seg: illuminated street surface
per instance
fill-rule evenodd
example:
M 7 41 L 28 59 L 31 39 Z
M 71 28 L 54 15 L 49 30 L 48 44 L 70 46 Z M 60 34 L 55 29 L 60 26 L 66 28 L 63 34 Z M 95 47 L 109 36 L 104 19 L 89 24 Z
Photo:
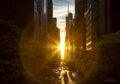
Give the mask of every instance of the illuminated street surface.
M 61 61 L 60 68 L 61 70 L 59 79 L 60 77 L 61 81 L 61 84 L 76 84 L 76 80 L 75 82 L 76 76 L 75 75 L 76 73 L 73 74 L 71 71 L 67 70 L 67 68 L 64 61 L 64 57 L 65 45 L 65 33 L 61 33 L 60 38 L 60 42 L 59 49 L 61 53 Z
M 76 77 L 76 72 L 69 71 L 67 68 L 66 66 L 65 68 L 65 65 L 61 67 L 60 80 L 61 78 L 61 84 L 76 84 L 76 80 L 77 76 Z
M 76 84 L 75 78 L 76 79 L 75 77 L 77 77 L 73 75 L 73 73 L 67 70 L 62 70 L 60 76 L 61 80 L 61 84 Z M 74 72 L 74 74 L 75 74 L 75 73 Z M 71 75 L 70 76 L 70 74 L 71 74 Z

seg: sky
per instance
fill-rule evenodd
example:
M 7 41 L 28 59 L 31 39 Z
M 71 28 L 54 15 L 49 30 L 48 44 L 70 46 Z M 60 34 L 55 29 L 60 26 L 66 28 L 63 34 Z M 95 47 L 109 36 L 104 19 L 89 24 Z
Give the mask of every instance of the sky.
M 56 17 L 57 19 L 57 27 L 61 29 L 62 30 L 66 29 L 65 28 L 65 15 L 67 14 L 68 10 L 68 1 L 69 1 L 69 10 L 72 14 L 73 12 L 73 17 L 75 12 L 74 9 L 74 1 L 76 0 L 57 0 L 53 0 L 53 17 Z

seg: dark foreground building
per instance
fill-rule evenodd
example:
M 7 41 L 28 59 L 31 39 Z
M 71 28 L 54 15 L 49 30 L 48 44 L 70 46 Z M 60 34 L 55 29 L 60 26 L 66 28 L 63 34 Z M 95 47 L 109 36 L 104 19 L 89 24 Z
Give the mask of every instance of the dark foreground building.
M 10 23 L 14 24 L 18 27 L 22 29 L 26 26 L 27 22 L 28 23 L 33 19 L 34 15 L 34 0 L 24 0 L 26 1 L 22 0 L 17 1 L 15 0 L 0 0 L 0 19 L 3 20 L 9 21 Z
M 47 71 L 52 74 L 52 68 L 50 72 L 49 71 L 48 68 L 44 70 L 41 69 L 41 66 L 47 67 L 48 59 L 46 64 L 46 58 L 52 58 L 48 55 L 49 50 L 45 48 L 48 47 L 48 40 L 49 42 L 48 35 L 48 31 L 51 31 L 51 36 L 55 37 L 58 41 L 59 37 L 59 29 L 55 28 L 56 29 L 50 29 L 50 27 L 52 23 L 50 23 L 52 19 L 52 0 L 0 0 L 0 46 L 0 52 L 1 50 L 0 57 L 0 83 L 3 84 L 36 84 L 36 81 L 33 81 L 34 79 L 41 83 L 41 81 L 50 83 L 49 80 L 51 78 L 42 77 L 45 76 L 45 75 L 48 77 L 48 74 L 46 75 L 46 70 Z M 54 60 L 53 64 L 56 64 L 56 58 L 55 61 Z M 49 60 L 51 63 L 51 59 Z M 51 77 L 51 75 L 49 75 L 49 77 Z M 42 76 L 41 74 L 43 73 L 43 75 Z M 44 80 L 44 81 L 42 80 L 43 78 Z M 55 32 L 56 34 L 53 33 Z M 28 72 L 30 73 L 25 73 Z M 47 83 L 42 83 L 45 84 Z
M 83 80 L 86 84 L 116 84 L 120 83 L 120 72 L 119 74 L 120 68 L 119 57 L 120 57 L 119 53 L 120 47 L 120 43 L 119 39 L 120 35 L 120 20 L 120 7 L 119 3 L 120 4 L 119 0 L 77 0 L 75 1 L 76 3 L 76 17 L 76 23 L 75 23 L 77 35 L 75 35 L 79 37 L 76 42 L 76 44 L 78 52 L 84 51 L 81 56 L 81 54 L 80 54 L 76 57 L 79 58 L 79 69 L 81 73 L 82 71 L 80 70 L 83 70 L 84 76 L 86 75 L 86 80 L 84 81 L 85 78 L 84 78 L 80 75 L 82 81 L 82 77 L 83 78 Z M 92 73 L 92 76 L 91 74 L 89 78 L 89 73 Z M 88 79 L 88 83 L 87 81 Z M 79 50 L 80 49 L 82 50 Z M 84 71 L 83 69 L 84 68 Z M 90 82 L 91 81 L 93 82 Z
M 120 31 L 120 20 L 119 22 L 120 17 L 119 0 L 76 0 L 75 3 L 76 8 L 75 6 L 76 14 L 75 13 L 76 20 L 76 31 L 78 31 L 80 33 L 79 38 L 79 40 L 78 40 L 80 44 L 78 45 L 84 50 L 91 50 L 93 45 L 94 45 L 94 43 L 100 40 L 105 36 L 103 35 L 106 35 L 110 33 L 114 33 L 118 31 L 119 29 Z

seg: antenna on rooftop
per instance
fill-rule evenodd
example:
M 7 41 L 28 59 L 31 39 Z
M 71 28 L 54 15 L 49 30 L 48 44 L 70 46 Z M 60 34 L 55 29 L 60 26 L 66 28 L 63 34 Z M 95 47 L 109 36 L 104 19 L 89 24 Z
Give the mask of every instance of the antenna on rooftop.
M 69 0 L 68 1 L 68 14 L 69 12 Z

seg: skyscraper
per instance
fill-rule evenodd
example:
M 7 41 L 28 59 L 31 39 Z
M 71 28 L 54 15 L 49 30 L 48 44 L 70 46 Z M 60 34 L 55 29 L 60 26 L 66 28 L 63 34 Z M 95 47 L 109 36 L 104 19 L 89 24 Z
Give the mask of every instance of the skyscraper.
M 86 6 L 86 0 L 75 0 L 75 34 L 77 37 L 75 41 L 75 45 L 77 50 L 79 51 L 79 49 L 82 50 L 86 50 L 86 46 L 84 45 L 86 45 L 85 41 L 86 37 L 85 36 L 85 32 L 84 19 L 84 14 Z
M 48 6 L 47 5 L 48 13 L 48 26 L 51 26 L 52 22 L 53 14 L 53 1 L 52 0 L 48 0 L 48 4 L 47 2 Z
M 53 12 L 53 5 L 52 0 L 36 0 L 37 6 L 37 8 L 39 12 L 39 19 L 40 23 L 39 21 L 40 26 L 40 30 L 41 34 L 45 34 L 49 31 L 51 22 L 52 22 Z
M 83 43 L 79 44 L 83 46 L 83 50 L 91 50 L 95 43 L 99 41 L 107 34 L 116 32 L 116 31 L 120 30 L 119 25 L 120 21 L 118 19 L 120 18 L 119 15 L 120 13 L 118 7 L 119 7 L 118 2 L 119 4 L 118 0 L 114 1 L 115 0 L 77 0 L 75 1 L 76 5 L 76 15 L 75 13 L 76 21 L 76 31 L 79 31 L 80 35 L 79 35 L 80 37 L 78 41 L 83 41 L 81 42 Z
M 66 16 L 66 40 L 70 39 L 69 38 L 70 30 L 72 27 L 73 23 L 72 20 L 73 22 L 73 17 L 72 13 L 68 13 Z

